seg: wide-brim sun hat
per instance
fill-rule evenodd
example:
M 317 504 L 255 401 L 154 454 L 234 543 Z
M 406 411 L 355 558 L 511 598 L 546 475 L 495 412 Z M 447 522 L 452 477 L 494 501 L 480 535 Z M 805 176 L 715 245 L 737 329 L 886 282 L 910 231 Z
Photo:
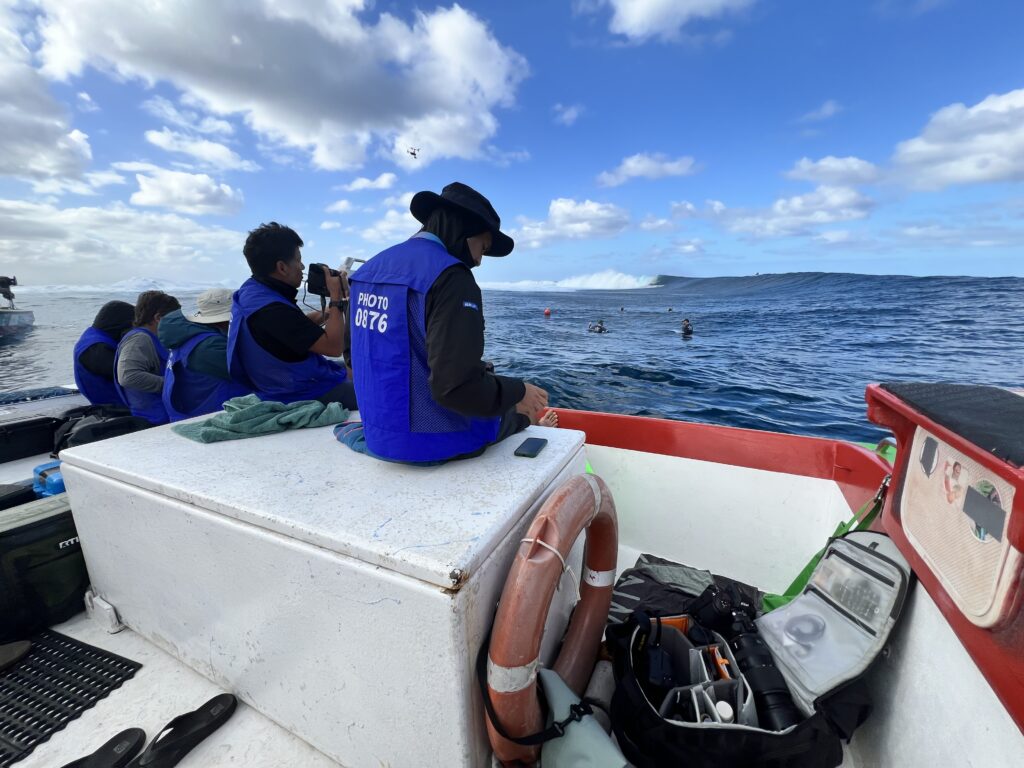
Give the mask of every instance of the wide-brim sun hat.
M 209 324 L 231 321 L 232 290 L 224 288 L 206 290 L 196 299 L 196 311 L 185 315 L 186 319 L 194 323 Z
M 425 224 L 433 211 L 442 206 L 455 210 L 467 212 L 480 219 L 485 225 L 492 235 L 492 243 L 485 255 L 499 257 L 508 255 L 514 249 L 514 239 L 500 231 L 500 218 L 487 198 L 469 186 L 459 182 L 454 182 L 444 187 L 440 195 L 430 191 L 422 191 L 414 195 L 410 204 L 410 212 L 420 222 Z

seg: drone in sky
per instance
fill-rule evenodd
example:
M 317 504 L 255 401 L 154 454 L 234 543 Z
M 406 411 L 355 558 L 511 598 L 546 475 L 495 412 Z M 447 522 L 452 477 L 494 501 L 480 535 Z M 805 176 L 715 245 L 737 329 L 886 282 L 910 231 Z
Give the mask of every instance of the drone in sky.
M 421 148 L 415 148 L 411 147 L 407 149 L 407 153 L 413 157 L 414 159 L 418 159 L 418 155 Z

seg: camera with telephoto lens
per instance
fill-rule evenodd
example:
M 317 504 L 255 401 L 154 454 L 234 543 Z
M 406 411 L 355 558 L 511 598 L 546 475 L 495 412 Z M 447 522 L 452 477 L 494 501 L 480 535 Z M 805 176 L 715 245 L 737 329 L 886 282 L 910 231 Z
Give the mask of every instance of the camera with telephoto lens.
M 688 612 L 699 624 L 722 635 L 732 648 L 737 663 L 752 691 L 761 726 L 780 732 L 804 719 L 794 703 L 783 675 L 778 668 L 768 647 L 760 636 L 755 623 L 756 608 L 733 583 L 725 590 L 712 583 L 690 606 Z
M 330 269 L 324 264 L 310 264 L 307 279 L 307 289 L 308 293 L 325 297 L 330 293 L 327 287 L 324 272 L 325 269 L 332 277 L 339 277 L 340 273 L 336 270 Z

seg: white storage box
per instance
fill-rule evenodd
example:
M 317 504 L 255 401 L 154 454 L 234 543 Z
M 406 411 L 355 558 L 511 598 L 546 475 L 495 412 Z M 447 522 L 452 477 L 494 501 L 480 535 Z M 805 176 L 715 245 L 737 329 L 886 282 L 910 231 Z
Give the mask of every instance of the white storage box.
M 581 431 L 533 428 L 492 447 L 478 458 L 425 469 L 393 464 L 358 455 L 335 441 L 331 429 L 312 429 L 208 445 L 196 444 L 161 427 L 63 451 L 63 471 L 95 592 L 116 607 L 123 622 L 329 756 L 347 766 L 481 766 L 489 753 L 474 677 L 474 661 L 519 542 L 535 512 L 555 486 L 585 469 Z M 529 435 L 543 435 L 550 443 L 536 459 L 513 457 L 513 450 Z

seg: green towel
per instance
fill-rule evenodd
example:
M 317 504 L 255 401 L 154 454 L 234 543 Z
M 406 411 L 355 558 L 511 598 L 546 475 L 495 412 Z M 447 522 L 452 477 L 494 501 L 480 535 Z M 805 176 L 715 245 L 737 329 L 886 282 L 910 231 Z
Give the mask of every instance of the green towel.
M 326 426 L 346 421 L 350 412 L 339 403 L 325 404 L 315 400 L 298 401 L 289 404 L 273 401 L 262 401 L 254 394 L 228 400 L 224 404 L 223 411 L 201 422 L 177 424 L 172 427 L 172 431 L 196 442 L 207 443 L 239 439 L 275 433 L 291 429 Z

